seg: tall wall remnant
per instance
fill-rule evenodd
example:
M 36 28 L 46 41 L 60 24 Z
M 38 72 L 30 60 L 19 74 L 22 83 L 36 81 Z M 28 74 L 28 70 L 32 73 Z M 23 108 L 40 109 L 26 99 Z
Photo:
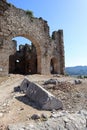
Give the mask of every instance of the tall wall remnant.
M 30 73 L 48 74 L 52 73 L 53 74 L 64 74 L 65 63 L 64 58 L 64 47 L 63 34 L 63 30 L 54 31 L 52 35 L 52 37 L 50 37 L 49 31 L 49 27 L 46 21 L 41 18 L 36 18 L 28 16 L 24 10 L 20 9 L 17 8 L 12 5 L 7 3 L 6 0 L 1 0 L 0 3 L 0 76 L 7 75 L 10 73 L 17 73 L 17 66 L 21 71 L 21 73 L 26 74 Z M 28 38 L 33 44 L 35 49 L 36 50 L 31 52 L 29 49 L 29 46 L 26 45 L 25 49 L 18 52 L 16 48 L 16 42 L 12 41 L 13 38 L 18 36 L 22 36 Z M 23 69 L 23 65 L 24 63 L 24 67 Z M 31 57 L 30 59 L 28 58 Z M 20 62 L 19 64 L 17 63 Z M 22 58 L 22 62 L 21 60 Z

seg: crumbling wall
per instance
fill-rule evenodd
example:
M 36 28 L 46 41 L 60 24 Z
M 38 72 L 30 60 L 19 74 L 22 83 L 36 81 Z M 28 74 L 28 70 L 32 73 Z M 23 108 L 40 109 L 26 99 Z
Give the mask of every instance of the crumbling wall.
M 17 8 L 10 4 L 7 4 L 5 1 L 1 0 L 0 2 L 2 2 L 2 5 L 0 4 L 0 12 L 2 12 L 0 16 L 0 75 L 7 75 L 9 72 L 9 58 L 10 56 L 15 54 L 15 48 L 12 41 L 13 38 L 18 36 L 22 36 L 29 39 L 34 45 L 36 49 L 37 59 L 37 73 L 42 74 L 50 74 L 51 72 L 50 67 L 51 69 L 51 59 L 54 58 L 56 62 L 53 63 L 55 67 L 56 71 L 55 73 L 64 74 L 64 54 L 63 35 L 63 31 L 61 30 L 54 32 L 52 38 L 50 37 L 49 32 L 49 27 L 46 21 L 41 18 L 33 18 L 26 14 L 26 11 Z M 2 7 L 3 5 L 3 8 L 5 4 L 5 8 L 4 11 Z
M 25 45 L 21 45 L 19 46 L 19 50 L 16 50 L 14 54 L 12 55 L 10 55 L 9 60 L 9 73 L 14 73 L 17 74 L 15 73 L 22 74 L 36 74 L 37 72 L 37 58 L 36 49 L 33 45 L 33 44 L 30 45 L 26 44 Z
M 53 54 L 52 52 L 53 57 L 52 57 L 55 61 L 56 62 L 57 70 L 56 69 L 57 73 L 58 73 L 58 72 L 62 74 L 64 74 L 65 64 L 64 50 L 64 45 L 63 34 L 63 30 L 57 30 L 59 31 L 54 31 L 52 35 L 52 39 L 54 40 L 53 45 Z

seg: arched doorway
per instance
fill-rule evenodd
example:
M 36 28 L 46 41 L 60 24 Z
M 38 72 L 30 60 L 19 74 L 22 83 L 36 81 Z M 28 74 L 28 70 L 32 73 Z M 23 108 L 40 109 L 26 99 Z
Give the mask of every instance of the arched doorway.
M 58 74 L 58 62 L 57 58 L 53 57 L 50 62 L 50 73 L 53 74 Z
M 33 43 L 32 43 L 27 39 L 23 37 L 17 37 L 12 39 L 13 49 L 13 55 L 12 53 L 9 57 L 9 73 L 20 74 L 34 74 L 38 73 L 37 54 L 38 48 L 35 47 Z M 20 43 L 21 40 L 21 45 Z

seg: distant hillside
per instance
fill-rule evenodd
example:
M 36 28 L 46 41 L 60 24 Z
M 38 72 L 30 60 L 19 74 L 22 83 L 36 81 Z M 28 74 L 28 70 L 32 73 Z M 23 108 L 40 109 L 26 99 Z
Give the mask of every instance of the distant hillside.
M 74 67 L 66 67 L 65 70 L 66 74 L 73 75 L 87 75 L 87 66 L 76 66 Z

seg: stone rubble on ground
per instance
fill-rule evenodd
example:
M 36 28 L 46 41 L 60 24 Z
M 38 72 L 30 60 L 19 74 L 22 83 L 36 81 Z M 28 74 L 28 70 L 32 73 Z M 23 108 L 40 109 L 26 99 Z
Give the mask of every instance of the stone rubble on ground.
M 17 124 L 13 124 L 8 126 L 8 130 L 87 130 L 87 122 L 86 120 L 87 116 L 87 112 L 86 110 L 82 110 L 80 111 L 75 113 L 71 112 L 73 113 L 70 113 L 66 111 L 61 111 L 53 113 L 52 114 L 48 119 L 47 121 L 38 121 L 37 123 L 37 121 L 33 123 L 29 124 L 22 124 L 24 123 Z
M 52 84 L 56 85 L 58 81 L 57 79 L 50 79 L 46 81 L 45 80 L 44 85 Z
M 61 84 L 62 83 L 66 83 L 66 81 L 58 81 L 58 79 L 48 79 L 50 80 L 45 81 L 43 85 L 54 84 L 52 85 L 57 85 L 57 86 Z M 75 80 L 67 82 L 69 84 L 70 83 L 72 85 L 77 85 L 82 83 L 82 81 L 77 79 L 75 79 Z
M 80 80 L 74 80 L 76 86 L 77 85 L 82 83 L 82 81 Z
M 60 81 L 56 79 L 50 79 L 46 81 L 45 81 L 43 85 L 43 87 L 47 90 L 51 89 L 55 90 L 59 90 L 65 92 L 69 92 L 74 85 L 75 85 L 74 81 L 72 82 L 68 81 L 70 82 L 64 81 Z

